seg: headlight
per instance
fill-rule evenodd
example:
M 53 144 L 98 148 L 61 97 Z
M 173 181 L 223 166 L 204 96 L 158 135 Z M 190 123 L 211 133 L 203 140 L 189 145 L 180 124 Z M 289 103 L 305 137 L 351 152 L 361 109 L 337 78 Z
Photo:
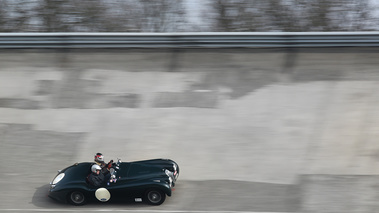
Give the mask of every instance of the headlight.
M 65 175 L 64 173 L 60 173 L 60 174 L 56 176 L 51 184 L 54 185 L 61 181 L 63 179 Z

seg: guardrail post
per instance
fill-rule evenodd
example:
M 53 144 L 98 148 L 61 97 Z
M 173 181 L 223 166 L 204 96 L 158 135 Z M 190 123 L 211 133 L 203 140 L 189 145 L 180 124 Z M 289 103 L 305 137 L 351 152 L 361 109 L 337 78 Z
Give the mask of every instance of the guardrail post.
M 285 38 L 286 42 L 284 61 L 283 67 L 281 71 L 282 74 L 289 74 L 293 73 L 293 67 L 295 66 L 297 55 L 298 50 L 299 49 L 295 48 L 294 36 L 292 35 L 284 35 L 284 40 Z

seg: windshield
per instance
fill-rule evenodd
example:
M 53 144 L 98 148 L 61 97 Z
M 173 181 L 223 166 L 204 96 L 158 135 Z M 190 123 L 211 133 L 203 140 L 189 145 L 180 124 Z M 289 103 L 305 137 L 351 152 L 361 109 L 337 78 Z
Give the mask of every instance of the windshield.
M 127 177 L 127 174 L 130 166 L 128 165 L 131 163 L 126 163 L 116 162 L 118 163 L 114 163 L 110 169 L 110 173 L 111 177 L 118 179 L 120 178 Z

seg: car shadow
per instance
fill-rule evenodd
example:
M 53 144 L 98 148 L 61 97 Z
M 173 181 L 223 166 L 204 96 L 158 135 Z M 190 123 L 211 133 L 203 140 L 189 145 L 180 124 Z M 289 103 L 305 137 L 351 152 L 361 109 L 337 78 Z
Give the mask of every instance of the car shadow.
M 42 186 L 37 188 L 32 198 L 32 199 L 31 203 L 38 207 L 45 208 L 60 208 L 67 205 L 65 205 L 60 203 L 48 197 L 48 192 L 50 187 L 49 184 L 46 184 Z
M 32 199 L 31 203 L 37 207 L 46 209 L 77 208 L 79 207 L 65 203 L 62 203 L 48 197 L 48 192 L 50 187 L 49 184 L 47 184 L 40 187 L 36 188 L 36 190 L 32 198 Z M 80 207 L 84 208 L 84 206 L 90 207 L 107 206 L 111 205 L 114 206 L 121 206 L 131 208 L 136 208 L 149 206 L 151 206 L 143 202 L 135 202 L 134 199 L 120 200 L 116 200 L 118 199 L 112 200 L 112 198 L 109 202 L 103 203 L 99 201 L 90 201 L 85 205 Z

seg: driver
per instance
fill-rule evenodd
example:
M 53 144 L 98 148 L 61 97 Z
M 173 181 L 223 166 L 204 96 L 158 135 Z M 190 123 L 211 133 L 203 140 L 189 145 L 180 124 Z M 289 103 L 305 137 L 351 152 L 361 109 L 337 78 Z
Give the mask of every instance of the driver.
M 107 175 L 109 172 L 110 167 L 112 166 L 113 160 L 111 160 L 107 165 L 104 161 L 104 155 L 103 157 L 102 153 L 96 153 L 94 157 L 94 159 L 95 163 L 101 167 L 101 172 L 105 175 Z
M 93 164 L 91 168 L 91 173 L 89 177 L 88 176 L 88 181 L 94 186 L 98 187 L 103 185 L 105 183 L 105 179 L 104 174 L 100 171 L 102 170 L 100 166 L 96 164 Z

